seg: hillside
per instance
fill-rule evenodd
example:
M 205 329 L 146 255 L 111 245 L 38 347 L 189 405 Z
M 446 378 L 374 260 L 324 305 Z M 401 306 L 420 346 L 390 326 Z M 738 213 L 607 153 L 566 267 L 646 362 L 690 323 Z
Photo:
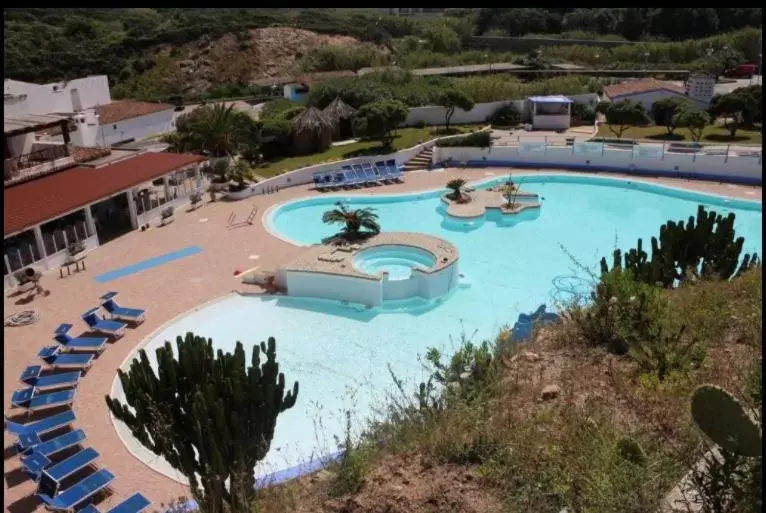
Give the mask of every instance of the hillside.
M 686 68 L 707 58 L 709 49 L 737 51 L 736 59 L 754 60 L 761 50 L 761 8 L 671 9 L 545 9 L 523 8 L 497 9 L 447 9 L 443 17 L 429 19 L 389 16 L 373 9 L 139 8 L 95 9 L 67 8 L 4 8 L 4 77 L 43 83 L 95 74 L 108 74 L 114 96 L 153 100 L 177 94 L 193 99 L 260 94 L 259 80 L 299 72 L 351 70 L 393 64 L 407 68 L 517 61 L 524 62 L 530 46 L 521 38 L 540 34 L 548 39 L 544 51 L 547 60 L 600 67 L 635 68 Z M 515 36 L 517 41 L 502 46 L 507 52 L 472 47 L 472 36 Z M 572 38 L 642 42 L 594 51 L 594 47 L 577 44 Z
M 133 97 L 152 97 L 159 93 L 178 94 L 190 97 L 201 96 L 219 87 L 230 85 L 238 86 L 243 89 L 250 84 L 256 84 L 266 79 L 293 75 L 296 71 L 295 61 L 313 48 L 324 46 L 339 48 L 351 48 L 361 46 L 361 42 L 351 36 L 319 34 L 308 30 L 286 27 L 253 29 L 226 35 L 214 40 L 204 37 L 197 41 L 178 46 L 163 45 L 155 52 L 153 68 L 144 73 L 128 77 L 115 88 L 115 95 Z

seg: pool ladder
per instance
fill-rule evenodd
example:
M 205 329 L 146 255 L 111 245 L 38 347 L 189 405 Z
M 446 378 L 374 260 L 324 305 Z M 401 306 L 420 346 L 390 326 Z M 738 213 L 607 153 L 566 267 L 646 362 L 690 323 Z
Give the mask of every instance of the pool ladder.
M 236 215 L 233 211 L 230 214 L 227 221 L 227 226 L 232 227 L 246 224 L 251 225 L 253 224 L 253 221 L 258 211 L 258 205 L 254 205 L 248 215 L 246 219 L 243 223 L 236 223 Z

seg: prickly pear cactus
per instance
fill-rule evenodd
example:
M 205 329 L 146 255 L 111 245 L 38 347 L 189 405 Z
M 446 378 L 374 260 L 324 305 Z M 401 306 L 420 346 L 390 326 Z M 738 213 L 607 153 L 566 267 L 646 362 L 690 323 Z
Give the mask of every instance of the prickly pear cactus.
M 646 456 L 640 444 L 632 438 L 621 438 L 617 444 L 617 450 L 620 457 L 637 465 L 644 465 L 646 461 Z
M 692 396 L 691 409 L 693 418 L 698 427 L 714 442 L 724 450 L 744 456 L 759 457 L 762 453 L 762 436 L 760 427 L 737 399 L 725 390 L 717 386 L 705 384 L 697 388 Z

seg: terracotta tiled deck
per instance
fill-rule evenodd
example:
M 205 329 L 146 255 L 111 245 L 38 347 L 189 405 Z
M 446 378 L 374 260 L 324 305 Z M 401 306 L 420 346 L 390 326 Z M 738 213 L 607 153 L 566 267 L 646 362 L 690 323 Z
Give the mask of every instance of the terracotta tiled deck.
M 122 304 L 149 309 L 146 322 L 109 347 L 97 360 L 79 386 L 74 407 L 77 417 L 76 427 L 84 429 L 88 438 L 88 444 L 101 453 L 99 465 L 111 470 L 117 477 L 112 486 L 114 494 L 101 505 L 102 509 L 114 505 L 139 489 L 153 502 L 152 509 L 173 498 L 187 494 L 185 487 L 151 470 L 131 455 L 118 437 L 111 422 L 103 396 L 109 392 L 117 369 L 131 351 L 146 336 L 173 317 L 202 303 L 234 290 L 253 291 L 257 289 L 242 284 L 232 276 L 235 269 L 247 269 L 255 264 L 247 258 L 255 253 L 261 256 L 257 263 L 264 269 L 275 269 L 278 264 L 294 258 L 303 251 L 270 235 L 260 221 L 261 215 L 273 204 L 311 194 L 307 185 L 235 203 L 221 202 L 207 204 L 191 213 L 178 210 L 175 222 L 163 228 L 154 228 L 147 232 L 132 232 L 92 252 L 88 257 L 88 271 L 59 280 L 57 273 L 47 273 L 42 284 L 52 292 L 48 297 L 40 297 L 25 305 L 16 304 L 17 297 L 5 298 L 5 316 L 30 308 L 39 310 L 41 319 L 32 326 L 4 329 L 4 409 L 11 414 L 9 399 L 13 391 L 19 387 L 18 376 L 26 365 L 39 362 L 35 353 L 50 340 L 52 331 L 61 321 L 83 326 L 78 315 L 97 304 L 99 296 L 109 290 L 117 290 Z M 13 513 L 45 511 L 34 495 L 36 485 L 19 471 L 20 464 L 11 447 L 12 437 L 5 433 L 4 492 L 6 508 Z M 507 174 L 509 169 L 466 170 L 449 169 L 438 173 L 421 172 L 407 173 L 405 183 L 363 190 L 364 194 L 379 195 L 441 187 L 451 178 L 462 177 L 470 182 Z M 129 276 L 111 283 L 99 284 L 93 279 L 96 275 L 155 256 L 180 249 L 190 245 L 201 245 L 204 252 Z M 670 185 L 761 201 L 762 188 L 676 180 L 659 180 Z M 254 203 L 259 206 L 258 222 L 238 228 L 227 229 L 227 219 L 232 211 L 243 221 Z

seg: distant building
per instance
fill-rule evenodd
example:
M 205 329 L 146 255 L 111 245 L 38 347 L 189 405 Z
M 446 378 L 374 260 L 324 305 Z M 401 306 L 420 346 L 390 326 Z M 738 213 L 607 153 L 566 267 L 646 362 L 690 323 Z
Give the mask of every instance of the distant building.
M 657 101 L 661 99 L 674 96 L 687 97 L 694 100 L 691 96 L 687 96 L 687 92 L 684 87 L 673 83 L 661 81 L 651 78 L 627 81 L 613 85 L 604 87 L 604 94 L 607 100 L 614 102 L 626 99 L 642 104 L 647 111 L 651 110 L 653 104 Z M 695 104 L 704 109 L 708 104 L 695 100 Z
M 393 16 L 422 17 L 439 17 L 443 15 L 444 8 L 377 8 L 377 10 Z

